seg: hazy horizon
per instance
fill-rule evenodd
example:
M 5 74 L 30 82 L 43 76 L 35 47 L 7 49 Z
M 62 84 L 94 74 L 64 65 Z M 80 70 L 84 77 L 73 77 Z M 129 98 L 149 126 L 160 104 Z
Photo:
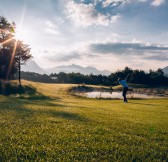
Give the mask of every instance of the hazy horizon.
M 168 66 L 168 2 L 164 0 L 103 0 L 39 0 L 34 1 L 32 0 L 8 0 L 6 1 L 0 0 L 0 16 L 4 16 L 11 22 L 16 22 L 18 29 L 18 37 L 26 43 L 30 45 L 32 55 L 39 66 L 46 68 L 51 68 L 57 66 L 75 64 L 83 67 L 92 66 L 100 70 L 108 70 L 112 72 L 118 69 L 122 69 L 127 66 L 134 69 L 138 69 L 147 70 L 152 69 L 154 70 Z

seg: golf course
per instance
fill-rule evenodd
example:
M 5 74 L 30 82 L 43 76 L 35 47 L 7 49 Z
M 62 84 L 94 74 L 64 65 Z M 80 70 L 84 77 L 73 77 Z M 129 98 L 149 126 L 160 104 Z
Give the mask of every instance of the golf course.
M 0 162 L 168 162 L 168 0 L 0 0 Z
M 129 99 L 128 103 L 123 103 L 121 99 L 99 99 L 76 96 L 70 93 L 69 89 L 77 85 L 69 84 L 48 84 L 26 81 L 22 81 L 22 85 L 29 87 L 28 92 L 20 94 L 4 95 L 0 95 L 0 162 L 9 161 L 13 162 L 18 161 L 99 161 L 118 161 L 122 162 L 127 161 L 168 161 L 168 102 L 167 98 L 157 99 Z

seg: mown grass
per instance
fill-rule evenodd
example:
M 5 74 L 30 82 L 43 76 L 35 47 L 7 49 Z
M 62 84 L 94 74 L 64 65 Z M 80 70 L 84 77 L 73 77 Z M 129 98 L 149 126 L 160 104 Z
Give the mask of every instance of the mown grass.
M 72 96 L 66 91 L 73 85 L 53 84 L 47 84 L 28 82 L 24 81 L 24 85 L 30 85 L 36 89 L 38 93 L 48 97 L 48 98 L 33 97 L 21 95 L 22 96 L 0 96 L 0 161 L 168 161 L 168 99 L 130 100 L 128 104 L 122 103 L 122 100 L 108 100 L 90 99 Z

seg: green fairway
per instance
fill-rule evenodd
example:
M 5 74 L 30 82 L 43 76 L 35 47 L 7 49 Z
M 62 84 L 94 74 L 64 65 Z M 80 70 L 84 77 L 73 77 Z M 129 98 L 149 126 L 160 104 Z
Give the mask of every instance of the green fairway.
M 67 89 L 74 85 L 52 84 L 47 84 L 28 82 L 24 82 L 24 84 L 31 84 L 31 86 L 35 87 L 39 93 L 32 96 L 27 95 L 19 96 L 0 96 L 0 161 L 168 161 L 168 99 L 153 99 L 129 100 L 128 104 L 122 102 L 122 100 L 110 100 L 90 99 L 72 96 L 67 91 Z

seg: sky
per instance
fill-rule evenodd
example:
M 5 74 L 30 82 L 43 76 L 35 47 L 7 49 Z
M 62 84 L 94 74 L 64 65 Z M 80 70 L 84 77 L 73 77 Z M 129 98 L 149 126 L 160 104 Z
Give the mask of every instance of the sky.
M 9 22 L 15 21 L 19 39 L 30 45 L 32 55 L 37 64 L 44 68 L 51 68 L 56 66 L 76 64 L 84 67 L 93 66 L 100 70 L 108 70 L 112 72 L 123 68 L 127 66 L 133 69 L 141 69 L 146 71 L 150 69 L 154 70 L 168 66 L 168 0 L 0 0 L 0 16 L 6 17 Z

